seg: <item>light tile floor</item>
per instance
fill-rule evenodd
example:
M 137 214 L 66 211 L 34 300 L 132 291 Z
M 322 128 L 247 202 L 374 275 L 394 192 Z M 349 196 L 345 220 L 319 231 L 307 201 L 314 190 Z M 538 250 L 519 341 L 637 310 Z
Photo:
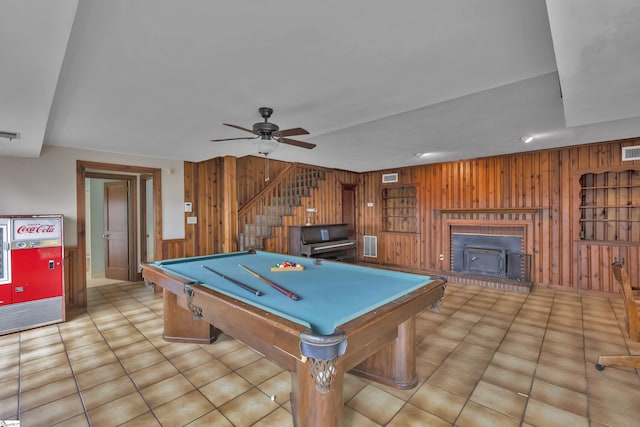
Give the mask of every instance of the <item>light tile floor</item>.
M 344 386 L 346 426 L 640 426 L 640 377 L 634 369 L 609 367 L 600 372 L 593 368 L 599 354 L 640 354 L 640 345 L 625 340 L 622 301 L 615 297 L 590 296 L 538 288 L 528 295 L 449 283 L 441 313 L 425 310 L 417 320 L 419 386 L 410 390 L 397 390 L 347 375 Z M 122 283 L 89 289 L 88 312 L 71 316 L 66 323 L 0 336 L 0 420 L 20 418 L 22 426 L 236 426 L 291 426 L 290 378 L 288 373 L 250 348 L 225 335 L 212 345 L 166 343 L 162 338 L 162 296 L 140 283 Z

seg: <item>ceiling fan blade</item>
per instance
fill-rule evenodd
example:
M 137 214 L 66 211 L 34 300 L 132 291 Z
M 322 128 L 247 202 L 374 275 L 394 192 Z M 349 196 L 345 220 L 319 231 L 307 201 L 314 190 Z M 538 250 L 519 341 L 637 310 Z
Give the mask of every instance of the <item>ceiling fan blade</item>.
M 302 128 L 298 127 L 299 128 L 294 128 L 277 131 L 273 132 L 272 134 L 277 137 L 285 137 L 299 135 L 306 135 L 310 133 L 306 130 Z
M 223 125 L 235 128 L 241 130 L 251 133 L 254 133 L 253 130 L 248 129 L 237 125 L 225 123 L 223 123 Z
M 219 142 L 237 140 L 249 140 L 256 139 L 256 137 L 244 137 L 240 138 L 233 138 L 217 139 L 209 140 L 212 142 Z
M 281 143 L 287 144 L 303 148 L 309 149 L 313 149 L 316 145 L 314 144 L 296 140 L 285 138 L 278 138 L 277 141 Z

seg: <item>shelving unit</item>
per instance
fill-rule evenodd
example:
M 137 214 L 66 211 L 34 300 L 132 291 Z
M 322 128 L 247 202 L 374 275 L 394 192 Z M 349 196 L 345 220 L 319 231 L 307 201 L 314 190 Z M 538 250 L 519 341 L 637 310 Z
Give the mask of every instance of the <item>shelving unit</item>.
M 417 226 L 417 191 L 415 186 L 397 186 L 382 189 L 382 219 L 383 231 L 392 232 L 398 232 L 415 233 L 418 231 Z
M 581 176 L 579 182 L 581 187 L 579 196 L 580 224 L 580 238 L 583 240 L 636 242 L 640 241 L 640 170 L 624 170 L 622 171 L 607 171 L 600 173 L 586 173 Z

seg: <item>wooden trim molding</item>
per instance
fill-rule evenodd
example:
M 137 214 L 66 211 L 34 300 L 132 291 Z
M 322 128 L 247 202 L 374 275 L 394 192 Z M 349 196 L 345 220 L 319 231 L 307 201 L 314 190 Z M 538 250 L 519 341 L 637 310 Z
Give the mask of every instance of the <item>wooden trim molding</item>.
M 436 212 L 440 212 L 444 214 L 451 213 L 469 213 L 473 214 L 478 213 L 495 213 L 499 214 L 504 213 L 506 214 L 511 213 L 519 214 L 517 213 L 530 213 L 534 214 L 540 212 L 545 209 L 547 209 L 546 207 L 532 208 L 520 208 L 514 207 L 516 208 L 453 208 L 435 209 Z

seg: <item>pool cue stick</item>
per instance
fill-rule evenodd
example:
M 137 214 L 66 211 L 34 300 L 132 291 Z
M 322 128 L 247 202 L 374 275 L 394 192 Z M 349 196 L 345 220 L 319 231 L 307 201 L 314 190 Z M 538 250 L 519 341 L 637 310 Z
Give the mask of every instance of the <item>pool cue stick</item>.
M 244 266 L 239 263 L 239 267 L 248 272 L 254 276 L 260 279 L 267 284 L 285 295 L 294 300 L 299 300 L 299 298 L 296 294 L 285 289 L 266 278 Z
M 224 279 L 236 285 L 257 296 L 260 296 L 264 294 L 260 291 L 255 289 L 247 285 L 223 274 L 205 265 L 201 265 L 201 267 L 206 269 L 209 271 L 218 275 Z

